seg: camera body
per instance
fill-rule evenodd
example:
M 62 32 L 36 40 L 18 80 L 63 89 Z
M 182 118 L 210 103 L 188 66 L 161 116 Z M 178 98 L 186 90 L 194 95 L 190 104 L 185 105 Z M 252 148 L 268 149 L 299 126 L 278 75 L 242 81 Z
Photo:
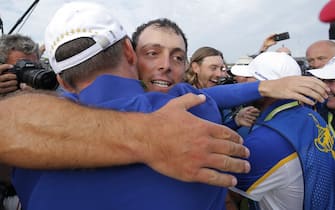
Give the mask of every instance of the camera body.
M 32 62 L 28 60 L 20 60 L 14 65 L 15 66 L 7 71 L 8 72 L 16 74 L 17 78 L 18 84 L 23 83 L 25 83 L 33 88 L 38 89 L 54 90 L 58 87 L 58 83 L 56 78 L 56 74 L 51 70 L 48 70 L 44 68 L 40 65 L 36 63 Z
M 283 32 L 285 33 L 275 34 L 275 35 L 273 39 L 275 40 L 273 41 L 280 41 L 285 40 L 290 38 L 289 33 L 290 32 Z
M 218 85 L 220 85 L 233 84 L 237 83 L 236 80 L 234 80 L 233 76 L 228 75 L 230 76 L 220 78 L 217 84 Z

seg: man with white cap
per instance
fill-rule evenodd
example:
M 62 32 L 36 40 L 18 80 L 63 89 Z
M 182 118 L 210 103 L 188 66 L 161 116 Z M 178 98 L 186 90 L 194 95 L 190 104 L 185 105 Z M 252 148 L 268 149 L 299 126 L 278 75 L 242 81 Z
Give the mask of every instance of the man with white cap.
M 247 174 L 237 174 L 238 182 L 237 186 L 230 189 L 250 199 L 258 202 L 257 205 L 262 209 L 335 209 L 335 175 L 334 134 L 320 115 L 308 107 L 301 104 L 297 101 L 291 100 L 279 100 L 266 97 L 255 104 L 261 109 L 261 113 L 250 133 L 245 140 L 245 144 L 250 150 L 251 155 L 248 159 L 251 164 L 251 171 Z M 249 65 L 249 70 L 255 79 L 260 80 L 269 80 L 292 75 L 300 75 L 301 71 L 299 66 L 293 58 L 285 53 L 271 52 L 265 52 L 256 57 Z
M 335 57 L 333 57 L 333 58 L 329 60 L 327 64 L 322 67 L 324 68 L 315 69 L 307 71 L 312 74 L 312 75 L 321 79 L 327 84 L 329 88 L 331 93 L 330 93 L 328 98 L 326 102 L 321 104 L 317 104 L 316 108 L 317 110 L 323 118 L 327 121 L 330 127 L 334 132 L 335 124 L 334 114 L 335 110 L 335 61 Z
M 252 57 L 248 56 L 241 56 L 231 68 L 231 72 L 234 76 L 234 79 L 239 83 L 246 82 L 248 81 L 248 77 L 250 77 L 252 76 L 248 69 L 248 66 L 253 59 Z
M 315 42 L 308 47 L 306 51 L 306 56 L 309 66 L 313 69 L 308 71 L 308 72 L 317 77 L 323 80 L 328 86 L 330 90 L 329 96 L 326 102 L 322 104 L 317 104 L 316 109 L 320 114 L 328 123 L 331 129 L 334 130 L 335 126 L 334 112 L 335 110 L 335 80 L 335 70 L 334 66 L 335 54 L 335 42 L 332 40 L 320 40 Z M 320 13 L 320 20 L 324 22 L 335 22 L 335 0 L 330 0 L 324 7 Z

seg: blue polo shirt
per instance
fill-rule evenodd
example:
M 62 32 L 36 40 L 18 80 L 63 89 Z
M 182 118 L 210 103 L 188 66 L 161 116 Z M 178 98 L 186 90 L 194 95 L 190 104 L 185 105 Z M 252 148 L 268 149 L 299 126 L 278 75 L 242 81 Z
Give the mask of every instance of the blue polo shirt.
M 189 183 L 176 180 L 160 174 L 143 164 L 134 164 L 125 166 L 105 168 L 89 169 L 60 170 L 54 171 L 41 171 L 37 181 L 32 179 L 34 186 L 28 186 L 30 194 L 26 194 L 27 197 L 24 209 L 29 210 L 46 210 L 72 209 L 89 210 L 95 209 L 104 210 L 118 209 L 127 210 L 137 209 L 155 210 L 159 209 L 174 210 L 189 210 L 200 209 L 198 210 L 215 209 L 220 210 L 224 209 L 224 200 L 226 192 L 225 188 L 217 187 L 199 183 Z M 169 94 L 158 93 L 154 92 L 144 94 L 141 84 L 136 80 L 104 75 L 96 79 L 95 82 L 85 89 L 78 96 L 72 96 L 72 98 L 85 105 L 97 107 L 115 109 L 123 111 L 130 111 L 151 112 L 158 109 L 175 96 L 182 95 L 187 92 L 200 93 L 198 90 L 186 84 L 180 84 L 173 88 Z M 215 102 L 208 95 L 207 102 L 191 110 L 195 114 L 201 117 L 217 123 L 221 123 L 221 118 Z M 17 190 L 21 199 L 22 191 Z M 31 180 L 24 180 L 29 183 Z M 128 98 L 135 95 L 137 97 Z
M 195 209 L 223 209 L 226 189 L 197 183 L 186 183 L 175 180 L 157 173 L 147 166 L 140 164 L 100 169 L 86 169 L 47 171 L 40 171 L 15 168 L 13 176 L 13 182 L 22 203 L 23 208 L 27 210 L 52 209 L 152 209 L 172 209 L 176 210 Z M 206 103 L 191 108 L 190 112 L 200 117 L 216 123 L 222 123 L 218 107 L 230 107 L 259 98 L 258 83 L 232 86 L 226 85 L 210 89 L 198 90 L 185 83 L 178 84 L 167 94 L 153 92 L 145 93 L 141 84 L 138 80 L 127 79 L 109 75 L 103 75 L 98 78 L 78 95 L 66 94 L 67 98 L 88 106 L 112 109 L 123 111 L 132 111 L 149 113 L 158 109 L 164 105 L 171 99 L 189 92 L 197 94 L 202 93 L 207 95 Z M 243 93 L 238 89 L 242 86 L 247 86 Z M 238 90 L 242 96 L 236 96 Z M 218 100 L 216 103 L 213 99 Z

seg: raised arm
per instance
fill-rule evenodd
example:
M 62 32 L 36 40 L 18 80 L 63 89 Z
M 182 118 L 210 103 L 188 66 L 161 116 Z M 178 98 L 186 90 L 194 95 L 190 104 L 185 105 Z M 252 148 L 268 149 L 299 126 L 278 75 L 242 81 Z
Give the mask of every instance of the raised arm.
M 291 77 L 286 77 L 275 80 L 268 80 L 253 82 L 233 84 L 231 85 L 220 85 L 209 88 L 201 89 L 205 92 L 211 96 L 216 101 L 220 108 L 229 108 L 253 101 L 261 98 L 262 97 L 270 97 L 282 99 L 294 99 L 310 105 L 314 105 L 316 101 L 323 102 L 328 96 L 329 88 L 322 81 L 318 79 L 313 77 L 303 76 L 289 76 Z
M 25 94 L 0 101 L 1 110 L 0 115 L 1 126 L 0 131 L 0 161 L 15 166 L 34 168 L 83 168 L 108 166 L 135 163 L 144 163 L 161 173 L 185 181 L 196 181 L 223 186 L 230 186 L 236 184 L 236 179 L 232 176 L 217 171 L 247 172 L 250 168 L 248 162 L 229 156 L 240 157 L 247 157 L 249 153 L 247 149 L 241 145 L 241 138 L 234 132 L 227 128 L 198 118 L 186 111 L 190 107 L 203 102 L 205 98 L 189 94 L 171 101 L 161 109 L 151 114 L 127 113 L 93 109 L 80 106 L 68 101 L 51 96 L 40 94 Z
M 314 77 L 306 76 L 290 76 L 274 80 L 267 80 L 261 81 L 259 87 L 259 91 L 262 96 L 277 98 L 284 99 L 294 99 L 310 105 L 315 105 L 316 101 L 323 103 L 327 97 L 328 99 L 328 94 L 330 90 L 325 83 L 318 79 Z

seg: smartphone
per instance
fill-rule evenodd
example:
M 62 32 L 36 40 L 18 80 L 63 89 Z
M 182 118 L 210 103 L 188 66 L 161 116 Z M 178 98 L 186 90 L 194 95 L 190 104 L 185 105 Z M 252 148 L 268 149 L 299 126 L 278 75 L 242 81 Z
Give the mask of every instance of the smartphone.
M 290 32 L 283 32 L 285 33 L 276 34 L 274 37 L 274 41 L 280 41 L 285 40 L 290 38 L 289 33 Z

